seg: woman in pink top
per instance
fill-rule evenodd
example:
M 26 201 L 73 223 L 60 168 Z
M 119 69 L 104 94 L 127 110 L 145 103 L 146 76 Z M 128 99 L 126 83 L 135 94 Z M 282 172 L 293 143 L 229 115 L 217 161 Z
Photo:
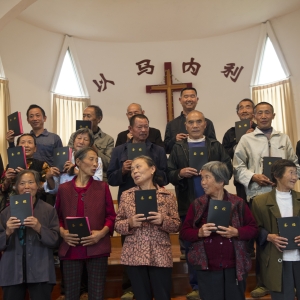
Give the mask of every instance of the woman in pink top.
M 174 195 L 156 184 L 156 167 L 152 159 L 146 156 L 141 156 L 134 159 L 131 166 L 131 174 L 137 187 L 132 188 L 122 193 L 116 220 L 115 230 L 126 237 L 123 247 L 121 257 L 121 263 L 127 266 L 126 270 L 131 281 L 136 300 L 152 300 L 151 286 L 156 300 L 170 300 L 171 286 L 172 281 L 171 276 L 173 263 L 169 233 L 175 233 L 179 230 L 180 220 L 177 209 L 177 203 Z M 149 212 L 150 217 L 145 218 L 143 214 L 136 214 L 135 193 L 138 190 L 156 190 L 157 206 L 158 212 Z

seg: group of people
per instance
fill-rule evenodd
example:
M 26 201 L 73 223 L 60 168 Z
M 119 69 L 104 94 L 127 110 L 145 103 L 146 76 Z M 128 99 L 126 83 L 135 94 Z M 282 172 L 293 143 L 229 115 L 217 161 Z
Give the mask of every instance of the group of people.
M 121 234 L 122 246 L 121 263 L 125 265 L 122 300 L 149 300 L 153 297 L 157 300 L 170 300 L 171 294 L 173 261 L 169 233 L 180 232 L 181 258 L 187 261 L 191 292 L 185 296 L 189 300 L 245 299 L 246 278 L 251 266 L 251 258 L 255 238 L 256 254 L 257 287 L 251 293 L 254 298 L 271 293 L 272 300 L 294 299 L 295 291 L 300 300 L 300 257 L 299 250 L 284 250 L 288 240 L 279 236 L 276 219 L 281 217 L 300 216 L 300 194 L 294 191 L 294 186 L 300 176 L 300 169 L 297 156 L 287 135 L 275 130 L 271 125 L 275 115 L 271 103 L 261 102 L 255 106 L 251 99 L 242 99 L 235 110 L 240 120 L 249 119 L 251 127 L 237 143 L 234 126 L 225 133 L 222 143 L 217 141 L 213 124 L 202 112 L 195 110 L 198 102 L 197 91 L 193 88 L 186 88 L 181 91 L 179 100 L 183 109 L 180 116 L 169 122 L 166 127 L 164 142 L 158 129 L 149 127 L 149 121 L 139 104 L 133 103 L 126 109 L 130 127 L 118 135 L 115 147 L 113 138 L 100 129 L 99 124 L 104 116 L 99 106 L 91 105 L 84 110 L 83 119 L 92 121 L 92 130 L 80 129 L 73 133 L 68 144 L 73 150 L 71 161 L 66 162 L 62 174 L 53 164 L 53 149 L 63 146 L 59 136 L 46 130 L 44 126 L 47 117 L 44 110 L 38 105 L 31 105 L 27 111 L 27 120 L 33 131 L 19 137 L 16 144 L 25 147 L 27 169 L 7 167 L 1 178 L 1 208 L 5 207 L 0 214 L 0 249 L 2 256 L 0 263 L 0 285 L 3 289 L 3 299 L 23 299 L 27 288 L 31 299 L 50 299 L 55 277 L 53 250 L 58 248 L 62 275 L 62 294 L 59 299 L 103 299 L 108 257 L 111 251 L 110 238 L 114 230 Z M 207 222 L 208 210 L 210 200 L 226 201 L 231 203 L 230 225 L 226 227 Z M 30 193 L 33 204 L 33 215 L 21 221 L 10 214 L 9 202 L 12 195 Z M 149 217 L 136 213 L 135 198 L 138 190 L 156 190 L 157 211 L 149 212 Z M 77 234 L 70 234 L 66 220 L 67 218 L 89 217 L 90 235 L 80 239 Z M 189 150 L 194 147 L 206 147 L 208 162 L 199 170 L 190 167 Z M 145 143 L 146 153 L 131 160 L 127 157 L 130 143 Z M 263 159 L 270 156 L 282 158 L 272 165 L 271 179 L 262 174 Z M 118 186 L 118 211 L 115 212 L 109 186 Z M 237 195 L 229 194 L 225 188 L 233 174 Z M 14 147 L 14 132 L 10 131 L 6 135 L 10 147 Z M 175 187 L 176 197 L 164 188 L 170 181 Z M 295 237 L 295 241 L 300 247 L 300 235 Z

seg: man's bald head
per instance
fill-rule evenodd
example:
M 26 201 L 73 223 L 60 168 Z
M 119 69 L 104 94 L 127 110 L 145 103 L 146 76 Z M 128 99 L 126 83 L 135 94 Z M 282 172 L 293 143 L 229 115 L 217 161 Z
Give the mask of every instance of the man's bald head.
M 199 111 L 196 110 L 192 110 L 186 117 L 186 129 L 189 135 L 189 138 L 194 139 L 198 139 L 202 138 L 206 127 L 206 121 L 203 113 Z
M 128 107 L 127 109 L 127 113 L 126 114 L 128 118 L 128 120 L 130 120 L 132 116 L 139 114 L 143 114 L 145 113 L 140 104 L 135 103 L 131 103 Z

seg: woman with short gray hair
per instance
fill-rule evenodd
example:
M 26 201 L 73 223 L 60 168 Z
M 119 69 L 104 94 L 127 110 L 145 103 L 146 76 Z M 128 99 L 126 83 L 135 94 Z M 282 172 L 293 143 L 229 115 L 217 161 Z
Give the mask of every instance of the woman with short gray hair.
M 202 168 L 202 170 L 205 170 L 212 173 L 217 183 L 218 182 L 222 182 L 225 184 L 223 185 L 228 185 L 231 176 L 227 167 L 226 164 L 219 161 L 213 161 L 206 163 Z
M 211 161 L 203 166 L 201 170 L 201 182 L 205 195 L 198 198 L 191 204 L 181 230 L 180 235 L 182 239 L 193 243 L 188 254 L 188 259 L 197 271 L 199 291 L 202 300 L 229 300 L 233 299 L 240 300 L 245 299 L 246 278 L 247 274 L 251 267 L 251 260 L 247 252 L 247 241 L 257 236 L 258 230 L 255 220 L 248 207 L 241 198 L 229 193 L 224 189 L 224 185 L 228 184 L 230 177 L 229 171 L 224 163 L 217 161 Z M 208 211 L 210 200 L 226 201 L 231 203 L 230 225 L 227 227 L 221 226 L 217 226 L 213 223 L 207 223 Z
M 3 291 L 3 299 L 8 300 L 12 299 L 19 300 L 25 300 L 26 290 L 28 290 L 30 299 L 34 300 L 38 299 L 51 300 L 52 289 L 56 283 L 56 279 L 53 255 L 53 249 L 59 245 L 59 220 L 55 209 L 49 204 L 39 198 L 40 178 L 40 174 L 34 170 L 26 169 L 19 172 L 16 178 L 15 188 L 17 194 L 21 195 L 26 193 L 30 194 L 33 208 L 32 215 L 22 220 L 11 214 L 10 206 L 6 207 L 0 214 L 0 251 L 3 251 L 3 255 L 0 261 L 0 285 Z

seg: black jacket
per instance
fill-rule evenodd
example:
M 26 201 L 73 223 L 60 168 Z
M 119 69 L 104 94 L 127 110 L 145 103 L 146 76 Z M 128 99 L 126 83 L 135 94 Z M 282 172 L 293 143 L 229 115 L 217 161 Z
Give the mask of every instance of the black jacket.
M 113 150 L 109 166 L 108 165 L 107 176 L 109 185 L 114 186 L 119 186 L 118 195 L 118 202 L 120 199 L 122 192 L 136 186 L 131 176 L 131 172 L 124 175 L 122 173 L 122 167 L 124 162 L 128 159 L 127 148 L 128 143 L 131 143 L 131 139 L 130 141 L 115 148 Z M 151 141 L 146 140 L 146 155 L 151 157 L 155 163 L 157 168 L 156 174 L 161 177 L 163 182 L 162 185 L 167 185 L 168 183 L 166 172 L 167 172 L 167 160 L 165 150 L 161 147 L 150 142 Z
M 300 165 L 300 141 L 298 141 L 296 147 L 296 154 L 298 157 L 298 161 Z
M 224 135 L 222 143 L 223 146 L 227 151 L 231 158 L 232 159 L 233 159 L 234 153 L 234 148 L 236 144 L 237 146 L 236 140 L 235 127 L 231 127 Z M 257 126 L 257 124 L 253 122 L 251 128 L 255 129 Z
M 148 140 L 152 143 L 162 147 L 165 148 L 165 146 L 162 140 L 160 130 L 157 130 L 159 129 L 149 127 L 149 135 L 147 139 Z M 125 130 L 127 131 L 123 131 L 118 134 L 115 146 L 116 147 L 120 145 L 125 144 L 127 141 L 127 135 L 129 132 L 129 130 Z
M 167 124 L 166 128 L 164 141 L 166 153 L 170 154 L 173 147 L 176 142 L 176 135 L 180 133 L 187 133 L 185 125 L 186 119 L 185 115 L 181 111 L 181 115 L 176 118 L 168 123 Z M 205 130 L 204 133 L 205 136 L 212 139 L 216 139 L 215 131 L 214 126 L 211 120 L 205 118 L 207 125 Z
M 180 170 L 184 168 L 189 167 L 189 149 L 187 139 L 182 141 L 178 141 L 174 146 L 168 160 L 168 176 L 169 182 L 173 184 L 175 188 L 178 204 L 179 216 L 185 216 L 191 203 L 195 200 L 194 191 L 194 183 L 193 178 L 184 178 L 180 180 L 178 177 Z M 226 164 L 229 170 L 231 177 L 233 170 L 231 160 L 227 152 L 221 144 L 215 139 L 210 139 L 206 137 L 205 143 L 208 150 L 208 161 L 220 161 Z M 200 181 L 200 176 L 199 179 L 199 184 L 201 184 Z
M 235 147 L 237 145 L 236 140 L 235 127 L 231 127 L 224 135 L 222 143 L 223 146 L 227 151 L 232 160 L 233 159 Z M 246 201 L 247 201 L 247 197 L 244 186 L 235 180 L 234 179 L 234 184 L 236 188 L 237 196 L 238 196 Z M 257 124 L 253 122 L 251 127 L 254 129 L 257 127 Z

